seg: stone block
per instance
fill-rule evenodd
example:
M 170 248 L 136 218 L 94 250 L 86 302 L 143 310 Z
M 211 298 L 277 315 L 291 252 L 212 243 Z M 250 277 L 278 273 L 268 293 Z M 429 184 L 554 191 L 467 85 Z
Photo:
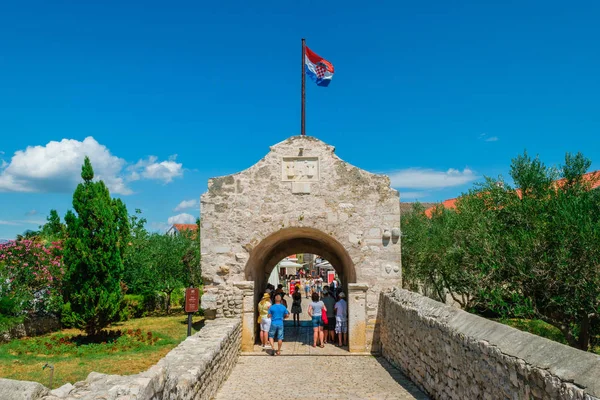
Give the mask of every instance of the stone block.
M 23 400 L 36 399 L 49 394 L 49 389 L 38 383 L 34 382 L 13 380 L 0 378 L 0 395 L 3 400 Z
M 51 391 L 50 394 L 57 397 L 61 398 L 62 397 L 66 397 L 74 388 L 73 384 L 67 383 L 62 386 L 58 388 Z
M 380 228 L 372 228 L 368 230 L 368 238 L 375 238 L 381 240 L 382 232 Z
M 244 312 L 248 312 L 253 313 L 256 307 L 254 296 L 244 296 L 243 300 L 243 304 L 242 308 Z
M 311 192 L 311 183 L 307 182 L 292 182 L 292 193 L 295 194 L 310 194 Z
M 204 293 L 201 297 L 201 308 L 205 310 L 213 310 L 217 309 L 217 300 L 218 296 L 216 294 L 210 293 Z
M 227 253 L 231 252 L 231 247 L 229 246 L 224 245 L 220 245 L 218 246 L 214 246 L 208 250 L 216 254 L 220 254 Z

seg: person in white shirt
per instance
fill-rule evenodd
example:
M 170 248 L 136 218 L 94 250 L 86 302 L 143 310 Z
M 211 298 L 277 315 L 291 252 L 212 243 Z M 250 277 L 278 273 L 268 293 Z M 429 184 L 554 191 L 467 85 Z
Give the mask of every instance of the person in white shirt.
M 347 329 L 347 302 L 343 299 L 346 297 L 344 292 L 339 292 L 339 301 L 335 304 L 334 309 L 336 313 L 336 320 L 335 331 L 338 336 L 338 346 L 341 347 L 342 345 L 347 346 Z

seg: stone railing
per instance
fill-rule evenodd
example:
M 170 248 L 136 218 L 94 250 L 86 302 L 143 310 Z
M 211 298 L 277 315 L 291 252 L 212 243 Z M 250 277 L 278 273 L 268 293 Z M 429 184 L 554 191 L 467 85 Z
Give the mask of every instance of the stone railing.
M 575 349 L 474 315 L 402 289 L 394 289 L 391 293 L 381 294 L 380 335 L 383 356 L 402 371 L 433 398 L 440 399 L 596 399 L 600 394 L 600 356 Z
M 147 371 L 134 375 L 127 376 L 109 375 L 92 372 L 85 381 L 78 382 L 73 385 L 67 384 L 51 392 L 39 383 L 0 379 L 0 398 L 9 400 L 14 399 L 72 400 L 79 399 L 85 400 L 98 399 L 110 400 L 123 399 L 135 400 L 158 399 L 209 399 L 213 397 L 222 383 L 227 379 L 239 356 L 241 336 L 241 319 L 224 318 L 209 322 L 196 334 L 188 338 Z

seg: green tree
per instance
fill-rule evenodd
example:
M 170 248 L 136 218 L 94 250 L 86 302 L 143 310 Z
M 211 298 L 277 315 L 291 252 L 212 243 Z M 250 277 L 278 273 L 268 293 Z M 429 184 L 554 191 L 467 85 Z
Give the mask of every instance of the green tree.
M 184 288 L 189 282 L 189 273 L 184 263 L 184 257 L 190 246 L 189 239 L 183 235 L 152 234 L 149 241 L 151 249 L 151 265 L 150 269 L 156 289 L 166 295 L 166 312 L 170 313 L 171 298 L 173 291 Z
M 64 239 L 66 230 L 65 225 L 61 221 L 57 211 L 52 209 L 47 219 L 47 223 L 40 227 L 40 235 L 45 239 L 49 241 L 55 241 Z
M 69 211 L 65 218 L 67 226 L 67 238 L 65 242 L 64 261 L 67 268 L 64 281 L 65 306 L 63 310 L 63 318 L 90 335 L 94 335 L 117 319 L 123 295 L 121 284 L 123 276 L 123 256 L 129 233 L 126 207 L 120 200 L 112 200 L 109 192 L 103 181 L 93 182 L 94 173 L 90 160 L 86 156 L 82 169 L 83 182 L 78 185 L 73 196 L 73 207 L 75 212 Z
M 130 293 L 139 294 L 155 293 L 155 282 L 151 268 L 152 258 L 150 236 L 145 226 L 147 222 L 146 218 L 142 217 L 142 210 L 136 209 L 134 214 L 130 216 L 131 237 L 130 241 L 127 245 L 127 250 L 124 259 L 124 265 L 125 269 L 124 280 Z
M 581 154 L 567 154 L 563 165 L 558 168 L 547 167 L 539 158 L 532 158 L 526 152 L 512 160 L 510 173 L 515 185 L 513 188 L 501 179 L 488 179 L 458 199 L 455 211 L 437 207 L 428 219 L 418 207 L 402 220 L 403 242 L 403 267 L 405 274 L 405 285 L 444 302 L 448 296 L 465 309 L 492 312 L 504 317 L 533 318 L 545 321 L 560 329 L 570 346 L 587 350 L 596 343 L 600 327 L 600 293 L 597 289 L 600 281 L 600 190 L 592 190 L 594 182 L 584 175 L 592 163 Z
M 600 284 L 600 198 L 598 191 L 590 191 L 592 182 L 583 178 L 592 162 L 579 153 L 575 155 L 567 153 L 564 164 L 557 170 L 540 166 L 539 159 L 532 160 L 526 154 L 513 162 L 511 173 L 516 184 L 520 186 L 522 197 L 519 201 L 513 197 L 513 201 L 507 205 L 507 212 L 512 214 L 512 227 L 506 243 L 511 246 L 508 275 L 512 276 L 513 297 L 530 309 L 533 315 L 559 328 L 570 345 L 588 351 L 600 310 L 600 293 L 597 289 Z M 562 179 L 556 183 L 552 183 L 557 174 Z

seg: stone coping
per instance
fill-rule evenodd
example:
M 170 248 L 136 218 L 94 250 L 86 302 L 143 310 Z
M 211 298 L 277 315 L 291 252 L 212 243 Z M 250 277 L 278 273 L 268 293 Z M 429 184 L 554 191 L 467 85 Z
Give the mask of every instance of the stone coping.
M 391 293 L 387 294 L 391 299 L 399 303 L 403 308 L 413 310 L 421 319 L 436 321 L 431 327 L 438 324 L 443 326 L 461 336 L 467 337 L 472 341 L 482 342 L 497 348 L 502 354 L 520 359 L 531 366 L 545 370 L 565 382 L 572 383 L 577 386 L 584 389 L 586 393 L 592 396 L 600 397 L 600 356 L 593 353 L 583 351 L 478 316 L 436 301 L 424 296 L 403 289 L 395 288 Z

